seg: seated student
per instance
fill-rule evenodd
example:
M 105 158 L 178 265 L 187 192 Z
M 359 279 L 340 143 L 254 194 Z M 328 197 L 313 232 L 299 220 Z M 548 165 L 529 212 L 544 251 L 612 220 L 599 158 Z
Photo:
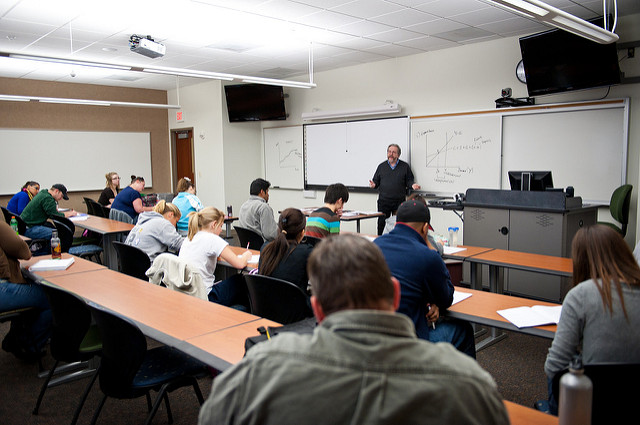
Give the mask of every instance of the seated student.
M 418 337 L 433 342 L 449 342 L 461 351 L 474 358 L 476 354 L 473 329 L 467 321 L 440 316 L 439 312 L 452 305 L 454 288 L 445 264 L 436 251 L 429 248 L 426 242 L 430 216 L 428 208 L 424 203 L 412 199 L 401 204 L 397 212 L 397 224 L 391 232 L 375 239 L 374 243 L 381 249 L 392 275 L 400 281 L 401 289 L 401 298 L 398 312 L 405 314 L 413 320 Z
M 344 204 L 349 200 L 349 191 L 342 183 L 336 183 L 327 187 L 324 199 L 324 206 L 311 213 L 307 220 L 306 235 L 310 237 L 322 238 L 340 233 L 340 218 Z
M 117 194 L 110 208 L 122 211 L 128 214 L 135 223 L 139 214 L 145 211 L 152 211 L 153 207 L 147 207 L 143 206 L 142 199 L 140 194 L 145 186 L 145 181 L 143 177 L 132 176 L 132 183 Z
M 436 240 L 433 234 L 433 228 L 430 222 L 429 227 L 427 235 L 427 243 L 430 248 L 438 251 L 438 253 L 442 256 L 444 252 L 443 246 L 441 242 Z M 395 227 L 396 223 L 396 217 L 397 211 L 394 211 L 389 218 L 385 219 L 385 227 L 382 234 L 387 234 Z M 426 202 L 420 194 L 414 193 L 407 197 L 407 200 L 417 200 L 424 203 L 426 206 Z
M 608 226 L 602 225 L 594 225 L 581 228 L 576 234 L 572 243 L 573 275 L 573 287 L 564 298 L 561 315 L 557 330 L 546 360 L 544 368 L 550 384 L 555 374 L 568 367 L 574 356 L 581 354 L 583 364 L 600 363 L 640 363 L 640 269 L 630 249 L 620 234 Z M 551 397 L 551 385 L 549 385 L 549 406 L 551 413 L 557 414 L 557 401 Z M 535 405 L 542 410 L 546 410 L 544 405 L 539 402 Z
M 106 207 L 110 207 L 115 198 L 120 191 L 120 178 L 117 172 L 110 172 L 105 175 L 106 181 L 106 187 L 102 191 L 97 202 L 102 205 Z
M 450 344 L 434 344 L 417 338 L 413 324 L 405 315 L 395 313 L 400 297 L 399 281 L 392 278 L 379 249 L 366 239 L 355 235 L 339 235 L 320 241 L 309 259 L 308 268 L 312 291 L 311 302 L 318 324 L 312 334 L 283 333 L 251 348 L 243 359 L 215 379 L 210 395 L 200 410 L 199 424 L 351 424 L 408 424 L 427 423 L 450 424 L 509 424 L 509 419 L 494 379 L 472 359 L 458 352 Z
M 68 200 L 67 189 L 63 184 L 55 184 L 48 190 L 40 191 L 25 208 L 20 216 L 27 226 L 25 236 L 34 239 L 43 239 L 47 241 L 51 239 L 53 227 L 46 226 L 45 224 L 49 218 L 57 216 L 71 217 L 77 214 L 74 210 L 70 210 L 63 213 L 57 211 L 57 202 L 63 199 Z M 50 243 L 44 242 L 40 250 L 33 254 L 41 255 L 50 253 Z
M 266 243 L 261 250 L 259 268 L 259 274 L 270 276 L 293 283 L 299 287 L 306 293 L 308 288 L 307 261 L 313 249 L 311 245 L 301 242 L 305 234 L 305 216 L 300 210 L 292 208 L 286 208 L 280 215 L 278 222 L 278 235 L 274 241 Z
M 128 235 L 125 242 L 128 245 L 134 246 L 146 252 L 152 263 L 159 254 L 169 251 L 173 252 L 177 254 L 179 251 L 184 239 L 176 230 L 176 224 L 181 216 L 180 210 L 174 205 L 162 200 L 154 207 L 153 211 L 141 213 L 135 226 Z
M 25 316 L 12 320 L 11 327 L 2 343 L 2 348 L 20 358 L 30 361 L 38 358 L 50 335 L 51 330 L 52 316 L 49 304 L 45 294 L 40 285 L 26 281 L 21 272 L 19 261 L 31 258 L 31 253 L 28 246 L 4 221 L 0 221 L 0 312 L 8 311 L 28 307 L 35 307 L 37 312 L 32 316 Z
M 20 192 L 16 193 L 10 200 L 7 205 L 7 209 L 11 212 L 17 215 L 20 215 L 26 206 L 38 193 L 40 189 L 39 183 L 34 181 L 27 181 L 23 186 Z
M 266 241 L 272 241 L 277 235 L 277 227 L 272 209 L 268 204 L 270 182 L 260 178 L 258 178 L 251 183 L 250 188 L 250 197 L 240 208 L 238 224 L 239 227 L 251 230 L 260 235 Z
M 196 195 L 196 190 L 194 185 L 189 178 L 185 177 L 180 179 L 177 186 L 178 194 L 171 202 L 178 207 L 182 215 L 177 225 L 178 232 L 185 237 L 188 232 L 189 213 L 195 211 L 203 210 L 204 206 Z
M 219 236 L 224 222 L 224 213 L 213 207 L 206 207 L 200 211 L 190 213 L 189 230 L 187 238 L 183 243 L 178 257 L 183 259 L 195 267 L 201 275 L 210 301 L 229 306 L 244 303 L 243 294 L 238 291 L 237 279 L 233 277 L 224 281 L 216 282 L 214 274 L 218 257 L 223 259 L 232 266 L 238 269 L 244 269 L 252 255 L 250 251 L 245 251 L 241 256 L 237 256 L 229 246 L 228 242 Z

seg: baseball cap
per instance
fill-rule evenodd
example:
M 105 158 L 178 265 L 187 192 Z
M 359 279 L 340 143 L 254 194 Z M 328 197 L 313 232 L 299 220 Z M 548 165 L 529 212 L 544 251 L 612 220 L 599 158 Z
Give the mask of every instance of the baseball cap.
M 65 200 L 69 200 L 69 198 L 67 194 L 67 188 L 62 184 L 55 184 L 51 187 L 58 190 L 63 194 L 63 199 Z
M 402 203 L 398 209 L 396 218 L 398 222 L 407 222 L 430 223 L 431 219 L 429 209 L 423 202 L 415 200 L 409 200 Z M 432 230 L 431 224 L 429 227 Z

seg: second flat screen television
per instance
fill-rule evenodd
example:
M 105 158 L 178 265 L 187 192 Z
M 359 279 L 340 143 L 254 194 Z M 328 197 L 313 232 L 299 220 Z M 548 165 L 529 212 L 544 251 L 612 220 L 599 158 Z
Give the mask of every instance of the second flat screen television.
M 257 84 L 243 84 L 239 85 L 228 85 L 224 87 L 229 119 L 230 122 L 262 121 L 265 120 L 286 120 L 286 115 L 284 99 L 284 94 L 282 86 L 276 86 Z

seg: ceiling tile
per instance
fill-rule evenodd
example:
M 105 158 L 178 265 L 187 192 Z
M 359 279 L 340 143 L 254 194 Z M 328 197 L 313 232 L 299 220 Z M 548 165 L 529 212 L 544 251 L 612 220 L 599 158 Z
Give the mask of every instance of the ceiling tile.
M 416 6 L 416 9 L 426 12 L 439 17 L 446 17 L 479 10 L 490 7 L 489 5 L 479 0 L 435 0 L 437 1 L 430 2 Z
M 334 11 L 366 19 L 376 16 L 382 15 L 398 11 L 403 10 L 403 6 L 380 0 L 355 0 L 333 8 L 331 9 Z
M 432 21 L 437 19 L 437 17 L 433 15 L 412 9 L 404 9 L 399 11 L 371 18 L 371 20 L 393 26 L 401 28 L 421 23 Z

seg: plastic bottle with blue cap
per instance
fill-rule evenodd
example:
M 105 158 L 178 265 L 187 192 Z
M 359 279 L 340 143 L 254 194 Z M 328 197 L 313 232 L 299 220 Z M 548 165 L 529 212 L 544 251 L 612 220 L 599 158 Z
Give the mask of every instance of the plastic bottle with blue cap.
M 449 246 L 452 247 L 457 247 L 458 243 L 458 234 L 459 228 L 457 227 L 450 227 L 448 228 L 449 236 Z

